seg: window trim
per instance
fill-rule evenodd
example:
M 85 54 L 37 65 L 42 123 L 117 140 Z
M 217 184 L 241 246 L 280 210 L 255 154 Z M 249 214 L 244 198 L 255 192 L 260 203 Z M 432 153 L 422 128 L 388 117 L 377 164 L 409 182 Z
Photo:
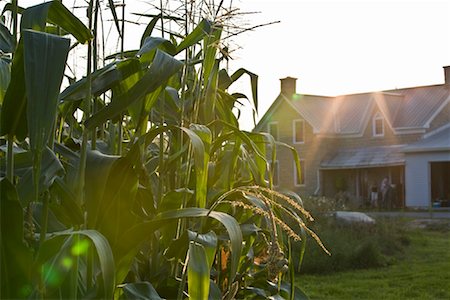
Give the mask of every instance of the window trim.
M 305 159 L 299 159 L 301 170 L 301 172 L 303 181 L 304 182 L 299 184 L 298 181 L 296 169 L 296 164 L 294 160 L 293 164 L 294 186 L 299 187 L 304 187 L 306 186 L 305 169 Z
M 293 143 L 296 144 L 305 144 L 305 120 L 303 119 L 294 119 L 292 125 L 293 123 Z M 302 122 L 303 132 L 303 137 L 302 135 L 303 141 L 297 141 L 297 125 L 296 127 L 297 122 Z
M 272 122 L 268 122 L 267 127 L 267 132 L 272 135 L 277 142 L 279 139 L 279 126 L 278 121 L 270 121 Z M 271 125 L 276 125 L 276 136 L 273 136 L 273 134 L 272 134 L 270 129 L 271 127 Z
M 383 137 L 385 134 L 385 124 L 383 116 L 378 112 L 374 115 L 374 116 L 372 120 L 372 133 L 373 137 Z M 377 121 L 381 121 L 381 133 L 377 133 L 376 131 L 377 129 L 376 124 L 377 126 Z

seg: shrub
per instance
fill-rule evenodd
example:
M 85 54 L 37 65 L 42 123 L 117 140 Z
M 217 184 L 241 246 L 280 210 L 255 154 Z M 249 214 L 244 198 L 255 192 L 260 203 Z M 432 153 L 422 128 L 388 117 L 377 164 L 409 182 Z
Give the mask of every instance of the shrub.
M 326 255 L 321 249 L 308 240 L 303 262 L 299 272 L 304 273 L 327 273 L 355 269 L 360 269 L 382 267 L 394 262 L 399 255 L 404 251 L 405 247 L 409 244 L 409 240 L 405 233 L 405 228 L 401 221 L 386 219 L 379 219 L 375 225 L 357 224 L 345 225 L 338 223 L 330 217 L 323 215 L 317 219 L 314 228 L 331 254 L 331 256 Z M 294 251 L 295 254 L 300 251 Z

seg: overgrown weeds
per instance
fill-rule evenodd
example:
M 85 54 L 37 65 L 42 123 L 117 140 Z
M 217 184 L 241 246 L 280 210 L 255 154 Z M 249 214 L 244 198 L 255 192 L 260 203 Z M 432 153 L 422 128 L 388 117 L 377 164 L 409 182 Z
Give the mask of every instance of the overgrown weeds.
M 405 222 L 401 220 L 397 220 L 389 218 L 376 220 L 376 225 L 359 223 L 347 224 L 343 224 L 335 220 L 334 217 L 322 215 L 312 227 L 313 227 L 331 253 L 331 256 L 325 255 L 315 244 L 308 241 L 303 263 L 301 267 L 301 273 L 317 273 L 324 274 L 347 270 L 383 267 L 387 266 L 395 262 L 404 252 L 410 241 L 406 231 Z

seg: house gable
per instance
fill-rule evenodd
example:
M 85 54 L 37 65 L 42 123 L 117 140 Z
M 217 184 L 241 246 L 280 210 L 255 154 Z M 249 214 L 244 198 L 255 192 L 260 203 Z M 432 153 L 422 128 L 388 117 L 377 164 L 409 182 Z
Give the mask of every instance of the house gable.
M 301 98 L 306 96 L 297 94 L 293 95 L 293 101 L 289 100 L 284 94 L 280 94 L 264 115 L 262 119 L 258 123 L 253 131 L 267 131 L 267 124 L 281 120 L 286 120 L 287 118 L 286 113 L 292 116 L 290 120 L 298 119 L 301 120 L 305 120 L 308 126 L 312 128 L 314 132 L 318 131 L 317 125 L 311 124 L 310 119 L 303 111 L 299 110 L 297 106 L 291 102 L 296 101 Z M 283 113 L 279 116 L 282 109 Z

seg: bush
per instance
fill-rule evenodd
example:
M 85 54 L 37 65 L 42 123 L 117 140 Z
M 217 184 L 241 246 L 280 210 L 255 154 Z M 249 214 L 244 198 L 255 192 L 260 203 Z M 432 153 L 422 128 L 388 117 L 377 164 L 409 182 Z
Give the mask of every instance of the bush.
M 357 224 L 345 225 L 338 223 L 330 217 L 323 216 L 317 219 L 313 228 L 320 237 L 327 248 L 332 254 L 329 256 L 312 241 L 308 240 L 303 262 L 299 272 L 304 273 L 329 273 L 346 270 L 382 267 L 393 263 L 409 243 L 408 237 L 406 236 L 404 226 L 401 221 L 389 219 L 379 219 L 375 225 Z

